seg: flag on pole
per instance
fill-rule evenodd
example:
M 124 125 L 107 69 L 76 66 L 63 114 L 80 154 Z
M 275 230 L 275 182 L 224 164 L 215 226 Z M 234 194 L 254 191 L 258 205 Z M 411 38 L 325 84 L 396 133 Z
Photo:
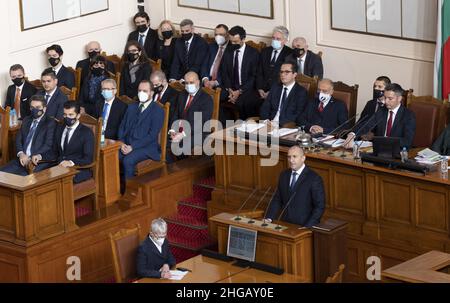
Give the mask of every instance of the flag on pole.
M 434 96 L 439 99 L 447 99 L 450 94 L 450 0 L 438 0 L 438 17 L 436 49 L 434 81 Z

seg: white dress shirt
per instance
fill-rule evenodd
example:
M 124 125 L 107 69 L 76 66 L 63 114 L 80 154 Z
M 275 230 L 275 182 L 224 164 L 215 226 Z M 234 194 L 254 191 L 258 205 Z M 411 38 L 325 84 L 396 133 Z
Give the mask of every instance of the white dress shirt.
M 401 105 L 401 104 L 394 109 L 388 111 L 388 113 L 386 123 L 386 127 L 384 135 L 386 136 L 387 132 L 388 124 L 390 113 L 391 112 L 393 112 L 392 122 L 392 126 L 394 125 L 397 114 L 399 109 L 400 109 Z
M 112 106 L 113 106 L 113 101 L 114 103 L 115 98 L 112 99 L 108 101 L 106 99 L 104 103 L 109 105 L 103 121 L 103 130 L 106 130 L 107 125 L 108 121 Z
M 297 63 L 300 70 L 303 75 L 305 70 L 305 68 L 304 70 L 306 59 L 308 54 L 307 51 L 303 57 L 297 59 Z
M 242 85 L 242 76 L 241 78 L 242 67 L 243 59 L 246 47 L 246 46 L 245 42 L 244 44 L 239 50 L 238 63 L 239 61 L 239 84 Z M 236 52 L 235 50 L 235 53 L 233 55 L 233 70 L 234 68 L 234 63 Z
M 155 241 L 154 240 L 151 236 L 148 236 L 150 240 L 154 243 L 159 252 L 162 254 L 162 246 L 161 246 Z
M 143 44 L 145 45 L 149 30 L 150 30 L 150 27 L 148 27 L 146 31 L 143 33 L 138 32 L 138 42 L 140 39 L 142 35 L 143 38 Z
M 289 187 L 291 183 L 292 185 L 292 178 L 294 177 L 293 174 L 294 172 L 298 174 L 295 177 L 295 182 L 297 182 L 299 177 L 300 177 L 306 166 L 304 163 L 301 168 L 300 166 L 300 169 L 296 171 L 291 170 L 291 175 L 289 185 Z
M 50 102 L 50 101 L 58 88 L 59 87 L 55 87 L 55 89 L 51 92 L 49 93 L 45 92 L 44 99 L 47 95 L 49 96 L 48 101 L 49 102 Z M 47 103 L 47 108 L 48 106 L 49 103 Z
M 56 75 L 58 75 L 59 72 L 63 65 L 61 62 L 59 65 L 53 68 L 52 68 Z
M 279 105 L 277 113 L 273 120 L 273 121 L 278 122 L 279 122 L 279 118 L 281 113 L 281 109 L 283 105 L 282 103 L 282 99 L 284 94 L 285 88 L 287 88 L 287 91 L 286 102 L 288 97 L 289 98 L 290 93 L 296 82 L 294 81 L 293 83 L 288 86 L 283 85 L 282 91 L 280 97 Z
M 80 122 L 78 121 L 71 127 L 71 131 L 69 135 L 68 142 L 69 144 L 77 128 L 80 124 Z M 67 131 L 68 127 L 66 127 L 63 132 L 62 139 L 60 145 L 61 143 L 61 147 L 64 151 L 64 144 L 67 133 Z
M 194 38 L 194 34 L 193 34 L 190 40 L 187 41 L 188 43 L 188 53 L 190 51 L 191 45 Z M 184 42 L 186 46 L 186 40 L 185 42 L 184 40 Z

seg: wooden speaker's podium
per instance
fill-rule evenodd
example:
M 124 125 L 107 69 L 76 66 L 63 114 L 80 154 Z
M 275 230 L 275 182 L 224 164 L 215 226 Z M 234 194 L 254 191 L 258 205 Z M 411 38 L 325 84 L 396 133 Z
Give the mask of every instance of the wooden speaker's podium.
M 263 217 L 263 211 L 258 211 L 254 212 L 242 212 L 238 215 L 242 220 L 236 221 L 237 214 L 222 213 L 209 219 L 217 226 L 218 247 L 219 253 L 226 254 L 228 241 L 229 227 L 234 226 L 258 231 L 255 262 L 283 269 L 287 273 L 295 275 L 301 279 L 308 282 L 313 282 L 314 278 L 313 269 L 313 246 L 312 231 L 308 229 L 284 222 L 274 222 L 266 226 L 262 226 L 263 221 L 254 219 Z M 252 220 L 255 223 L 248 223 Z

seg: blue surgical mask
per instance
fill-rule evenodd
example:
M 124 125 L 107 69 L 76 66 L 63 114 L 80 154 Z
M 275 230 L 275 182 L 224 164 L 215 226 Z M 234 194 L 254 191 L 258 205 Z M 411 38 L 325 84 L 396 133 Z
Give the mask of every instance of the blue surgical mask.
M 111 100 L 114 96 L 113 91 L 111 90 L 102 90 L 102 95 L 105 100 Z
M 282 48 L 282 44 L 281 41 L 276 40 L 272 40 L 272 47 L 276 50 L 280 50 Z
M 192 95 L 195 95 L 193 94 L 197 93 L 198 89 L 196 85 L 194 84 L 187 84 L 185 87 L 187 92 Z

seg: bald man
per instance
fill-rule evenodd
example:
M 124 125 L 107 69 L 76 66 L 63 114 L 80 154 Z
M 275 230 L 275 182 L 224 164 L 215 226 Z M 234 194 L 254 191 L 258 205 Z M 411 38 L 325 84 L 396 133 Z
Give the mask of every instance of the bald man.
M 305 38 L 301 37 L 298 37 L 293 40 L 292 45 L 293 50 L 291 54 L 286 57 L 286 61 L 292 62 L 296 62 L 298 65 L 298 74 L 303 74 L 312 77 L 316 76 L 320 79 L 322 79 L 324 74 L 322 61 L 321 57 L 309 50 L 308 49 L 309 47 Z
M 76 68 L 82 68 L 81 81 L 81 86 L 86 78 L 88 77 L 90 69 L 90 63 L 96 56 L 101 54 L 102 50 L 100 43 L 96 41 L 90 41 L 86 46 L 86 53 L 88 54 L 88 58 L 78 61 Z M 109 72 L 114 73 L 115 73 L 115 68 L 114 64 L 110 61 L 107 61 L 107 65 L 106 67 Z
M 323 182 L 321 177 L 305 165 L 306 156 L 303 149 L 298 146 L 294 146 L 288 150 L 288 162 L 290 169 L 283 171 L 280 175 L 277 190 L 270 204 L 265 220 L 269 222 L 276 220 L 281 216 L 280 220 L 305 227 L 310 227 L 319 224 L 325 208 L 325 192 Z

